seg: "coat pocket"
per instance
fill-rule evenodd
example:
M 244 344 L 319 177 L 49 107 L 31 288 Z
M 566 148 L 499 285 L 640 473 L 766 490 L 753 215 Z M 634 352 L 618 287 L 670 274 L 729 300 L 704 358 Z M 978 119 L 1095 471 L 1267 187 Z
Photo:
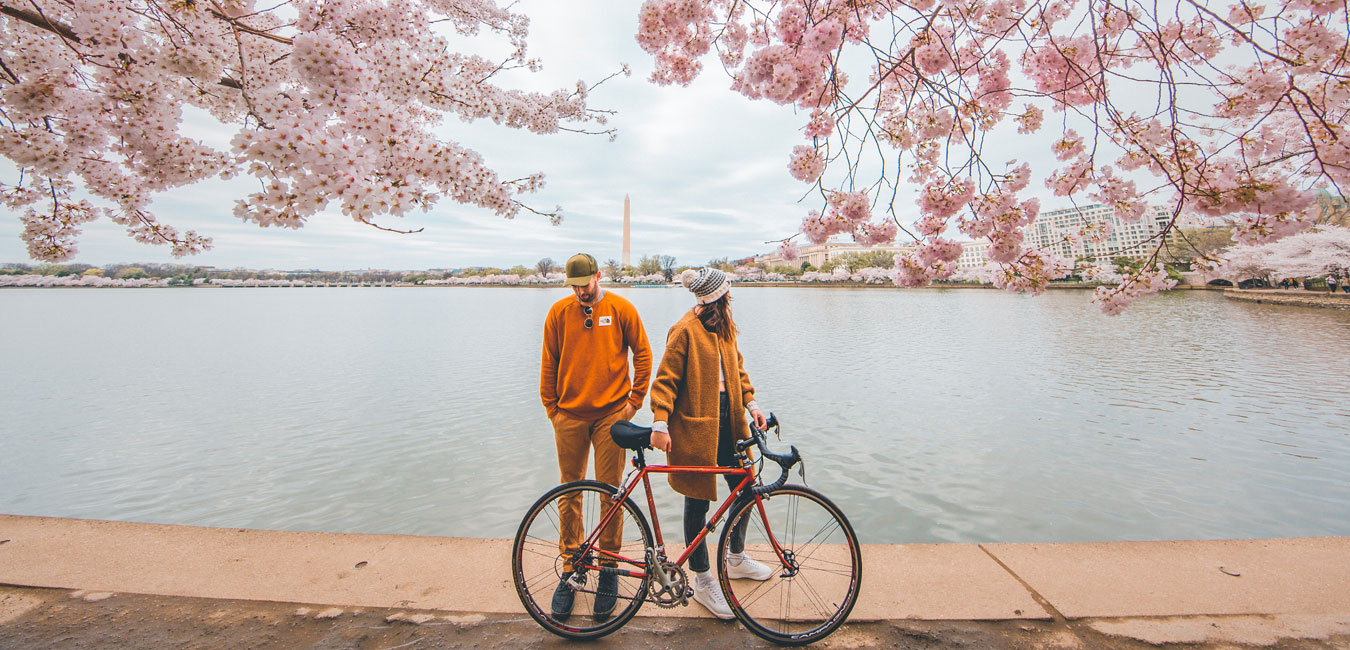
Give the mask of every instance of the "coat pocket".
M 686 416 L 674 413 L 669 422 L 672 440 L 671 463 L 676 465 L 697 466 L 716 466 L 718 425 L 719 421 L 717 417 Z

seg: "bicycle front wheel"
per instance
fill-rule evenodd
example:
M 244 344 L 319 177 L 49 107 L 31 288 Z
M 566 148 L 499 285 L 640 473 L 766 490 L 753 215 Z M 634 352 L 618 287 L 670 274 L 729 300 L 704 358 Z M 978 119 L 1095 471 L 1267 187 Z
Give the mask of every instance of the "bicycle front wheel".
M 527 511 L 514 540 L 512 554 L 513 581 L 521 601 L 529 615 L 547 630 L 562 637 L 577 640 L 600 638 L 618 629 L 636 614 L 648 592 L 650 579 L 645 567 L 645 550 L 652 547 L 652 534 L 644 516 L 630 498 L 624 500 L 594 545 L 578 555 L 575 551 L 598 529 L 605 514 L 614 503 L 615 488 L 607 484 L 590 480 L 566 483 L 547 492 Z M 554 611 L 555 592 L 561 593 L 570 606 Z M 613 604 L 608 612 L 596 610 L 607 605 L 601 591 L 609 591 Z
M 761 497 L 761 501 L 743 500 L 733 508 L 719 541 L 719 579 L 728 603 L 740 622 L 753 633 L 772 642 L 787 645 L 802 645 L 825 638 L 845 621 L 857 601 L 862 575 L 861 549 L 851 525 L 841 511 L 825 496 L 805 486 L 787 485 Z M 729 558 L 737 525 L 745 525 L 744 556 L 769 567 L 771 571 L 765 581 L 737 577 Z

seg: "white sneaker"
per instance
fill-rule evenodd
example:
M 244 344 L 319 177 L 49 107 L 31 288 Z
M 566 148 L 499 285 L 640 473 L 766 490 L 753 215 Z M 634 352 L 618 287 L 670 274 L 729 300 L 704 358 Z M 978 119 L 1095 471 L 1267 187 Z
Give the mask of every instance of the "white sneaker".
M 762 581 L 769 579 L 774 573 L 773 569 L 743 554 L 736 554 L 732 553 L 727 555 L 727 579 L 747 579 Z
M 693 589 L 693 599 L 704 607 L 717 618 L 725 620 L 733 619 L 734 615 L 731 611 L 717 582 L 711 572 L 694 572 Z

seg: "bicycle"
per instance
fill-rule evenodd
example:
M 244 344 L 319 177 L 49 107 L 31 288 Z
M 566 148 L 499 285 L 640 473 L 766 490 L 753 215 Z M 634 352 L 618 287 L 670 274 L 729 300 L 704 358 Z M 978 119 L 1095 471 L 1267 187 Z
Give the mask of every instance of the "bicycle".
M 788 454 L 771 454 L 765 441 L 768 429 L 779 434 L 779 423 L 771 413 L 764 429 L 751 426 L 751 438 L 736 442 L 737 467 L 707 467 L 646 465 L 643 449 L 650 448 L 651 429 L 620 421 L 611 428 L 611 436 L 621 448 L 633 451 L 632 469 L 619 488 L 594 480 L 571 481 L 546 492 L 527 512 L 514 539 L 512 551 L 513 583 L 528 614 L 548 631 L 570 640 L 596 639 L 617 630 L 633 618 L 646 601 L 665 608 L 687 606 L 693 591 L 682 565 L 726 515 L 715 558 L 720 588 L 737 619 L 757 636 L 782 645 L 803 645 L 827 637 L 846 620 L 858 597 L 862 574 L 861 549 L 849 520 L 827 497 L 803 485 L 787 485 L 788 471 L 802 460 L 794 445 Z M 675 561 L 667 558 L 649 476 L 675 473 L 741 475 L 741 481 L 710 517 L 707 525 Z M 728 555 L 734 527 L 746 523 L 744 554 L 775 569 L 766 581 L 728 580 Z M 616 604 L 608 615 L 589 616 L 602 574 L 616 576 Z M 567 506 L 580 510 L 580 531 L 571 529 L 573 540 L 587 533 L 577 550 L 564 548 L 561 510 Z M 554 616 L 550 604 L 554 589 L 563 581 L 574 591 L 575 604 L 570 614 Z M 765 459 L 777 463 L 782 473 L 774 483 L 763 485 L 757 467 Z M 642 484 L 655 532 L 630 496 Z M 762 460 L 753 460 L 747 449 L 756 445 Z

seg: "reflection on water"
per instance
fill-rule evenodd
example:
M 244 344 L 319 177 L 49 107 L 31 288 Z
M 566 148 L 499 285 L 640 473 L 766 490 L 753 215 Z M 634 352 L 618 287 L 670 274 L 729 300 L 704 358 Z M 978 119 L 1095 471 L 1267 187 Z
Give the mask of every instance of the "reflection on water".
M 839 501 L 864 542 L 1128 540 L 1350 535 L 1350 398 L 1350 313 L 1226 301 L 1216 294 L 1176 292 L 1141 302 L 1118 318 L 1100 316 L 1081 292 L 1056 292 L 1034 299 L 994 291 L 743 288 L 733 291 L 743 350 L 760 401 L 784 421 L 784 441 L 802 449 L 809 483 Z M 451 288 L 356 289 L 0 290 L 0 512 L 239 527 L 509 538 L 530 502 L 557 481 L 552 432 L 536 396 L 542 317 L 562 289 Z M 692 302 L 680 289 L 627 289 L 643 317 L 659 360 L 666 330 Z M 678 529 L 679 502 L 658 479 L 660 512 Z

